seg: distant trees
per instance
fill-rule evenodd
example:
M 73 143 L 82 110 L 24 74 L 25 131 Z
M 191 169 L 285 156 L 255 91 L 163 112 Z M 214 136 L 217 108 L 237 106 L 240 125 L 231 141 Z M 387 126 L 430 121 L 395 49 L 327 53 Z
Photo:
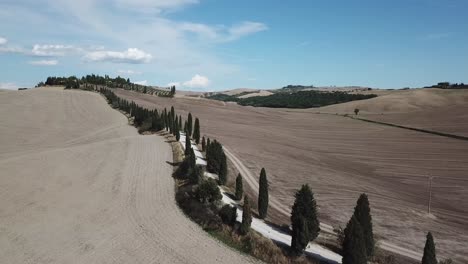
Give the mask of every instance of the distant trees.
M 357 108 L 355 108 L 354 111 L 355 115 L 358 115 L 360 110 Z
M 147 94 L 156 95 L 160 97 L 173 97 L 176 92 L 175 86 L 169 87 L 170 90 L 160 89 L 155 88 L 150 86 L 141 85 L 130 82 L 129 78 L 126 79 L 119 76 L 112 78 L 107 75 L 102 76 L 93 74 L 89 75 L 83 76 L 80 79 L 74 76 L 66 77 L 48 77 L 45 82 L 46 83 L 41 82 L 36 86 L 53 85 L 58 85 L 65 86 L 66 89 L 79 89 L 79 88 L 87 90 L 98 90 L 101 88 L 121 88 L 127 90 L 132 90 L 138 92 Z
M 175 95 L 176 91 L 176 86 L 171 86 L 170 89 L 170 96 L 173 97 Z
M 264 168 L 262 168 L 260 173 L 259 186 L 258 206 L 258 210 L 260 219 L 264 219 L 267 215 L 269 199 L 268 188 L 268 183 L 266 175 L 266 172 Z
M 306 247 L 309 242 L 314 240 L 318 235 L 320 231 L 319 222 L 317 212 L 316 203 L 312 191 L 308 185 L 303 185 L 300 190 L 295 193 L 295 200 L 291 214 L 292 232 L 291 249 L 294 254 L 300 255 Z
M 431 232 L 428 232 L 427 236 L 426 237 L 426 244 L 425 242 L 424 252 L 422 260 L 422 264 L 437 264 L 437 261 L 435 249 L 435 245 L 433 237 Z
M 239 173 L 236 179 L 236 183 L 235 196 L 237 200 L 241 200 L 243 195 L 243 182 L 241 174 Z
M 227 163 L 226 156 L 223 149 L 221 144 L 215 140 L 207 146 L 206 154 L 207 166 L 207 171 L 218 174 L 219 178 L 219 184 L 224 185 L 227 180 Z
M 364 242 L 365 244 L 367 257 L 369 258 L 374 255 L 375 240 L 374 242 L 373 231 L 372 220 L 368 198 L 368 196 L 364 193 L 360 195 L 360 196 L 354 209 L 354 216 L 359 223 L 363 233 Z
M 163 111 L 160 116 L 157 110 L 149 110 L 139 106 L 133 102 L 129 102 L 116 96 L 114 92 L 109 89 L 105 88 L 99 88 L 98 91 L 104 95 L 110 104 L 113 108 L 117 108 L 129 114 L 133 121 L 134 126 L 137 127 L 139 132 L 142 133 L 146 131 L 158 131 L 164 129 L 165 125 L 164 116 Z
M 341 103 L 358 100 L 369 99 L 378 96 L 374 94 L 354 94 L 340 91 L 328 92 L 318 91 L 312 90 L 308 91 L 304 91 L 293 89 L 288 89 L 284 90 L 281 90 L 271 95 L 265 96 L 254 96 L 246 98 L 240 98 L 236 96 L 232 96 L 223 94 L 216 94 L 207 98 L 224 101 L 232 101 L 236 102 L 240 105 L 259 107 L 286 108 L 306 108 L 319 107 L 328 105 Z
M 242 222 L 240 228 L 240 233 L 244 235 L 248 233 L 250 230 L 250 228 L 252 220 L 251 209 L 249 200 L 247 196 L 245 196 L 244 199 L 243 209 Z
M 359 222 L 353 214 L 344 231 L 344 239 L 342 247 L 342 264 L 367 264 L 367 256 L 365 243 L 364 236 L 361 226 Z
M 468 85 L 463 83 L 457 84 L 459 83 L 442 82 L 440 82 L 436 85 L 434 85 L 426 87 L 424 88 L 432 88 L 449 89 L 468 89 Z
M 197 117 L 195 120 L 193 135 L 193 137 L 197 145 L 200 143 L 200 127 L 199 120 Z

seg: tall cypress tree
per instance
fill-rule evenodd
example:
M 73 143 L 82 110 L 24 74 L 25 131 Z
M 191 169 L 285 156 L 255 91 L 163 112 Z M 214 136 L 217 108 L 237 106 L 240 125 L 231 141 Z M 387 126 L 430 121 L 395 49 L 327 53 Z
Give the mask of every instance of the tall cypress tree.
M 422 264 L 437 264 L 436 254 L 435 249 L 435 245 L 433 237 L 431 233 L 432 232 L 428 232 L 426 239 L 425 247 L 424 248 L 424 252 L 422 260 Z
M 193 137 L 197 145 L 200 143 L 200 127 L 199 120 L 197 117 L 195 120 L 193 135 Z
M 175 137 L 176 135 L 176 140 L 179 141 L 180 139 L 180 131 L 178 123 L 176 126 L 176 132 Z
M 171 110 L 170 115 L 171 113 L 171 117 L 174 121 L 175 117 L 175 111 L 173 106 L 171 106 Z
M 192 134 L 192 117 L 191 113 L 188 114 L 187 125 L 187 134 L 191 136 Z
M 236 179 L 236 187 L 235 196 L 237 200 L 241 200 L 243 195 L 243 183 L 241 174 L 239 173 Z
M 220 158 L 220 165 L 218 174 L 219 178 L 219 184 L 221 185 L 225 185 L 227 181 L 227 160 L 223 150 L 222 149 L 220 154 L 219 152 Z
M 268 183 L 266 175 L 266 171 L 263 167 L 261 170 L 259 182 L 259 187 L 258 206 L 258 210 L 260 219 L 264 219 L 267 215 L 269 199 L 268 188 Z
M 207 141 L 206 148 L 208 152 L 208 149 L 211 143 L 210 138 L 207 138 Z
M 249 200 L 247 196 L 245 196 L 244 199 L 243 209 L 242 222 L 240 228 L 240 230 L 241 234 L 245 235 L 246 234 L 249 232 L 252 220 L 251 209 Z
M 179 124 L 179 129 L 182 129 L 182 118 L 180 114 L 179 116 L 179 121 L 178 126 Z
M 372 218 L 371 216 L 370 207 L 367 194 L 362 193 L 358 200 L 354 210 L 354 214 L 355 218 L 359 221 L 364 237 L 366 248 L 367 258 L 373 256 L 374 252 L 374 248 L 375 244 L 373 234 Z
M 192 147 L 191 146 L 190 136 L 188 134 L 184 135 L 186 136 L 185 139 L 185 155 L 188 155 L 190 152 Z
M 206 141 L 204 135 L 202 138 L 202 151 L 204 152 L 206 149 Z
M 353 214 L 344 231 L 344 238 L 342 248 L 342 264 L 367 264 L 367 256 L 365 243 L 364 236 L 361 226 L 359 222 Z
M 301 254 L 309 242 L 314 240 L 318 235 L 320 231 L 316 203 L 312 191 L 308 185 L 303 185 L 300 190 L 296 192 L 294 205 L 293 205 L 291 214 L 292 232 L 291 248 L 293 253 L 297 254 Z

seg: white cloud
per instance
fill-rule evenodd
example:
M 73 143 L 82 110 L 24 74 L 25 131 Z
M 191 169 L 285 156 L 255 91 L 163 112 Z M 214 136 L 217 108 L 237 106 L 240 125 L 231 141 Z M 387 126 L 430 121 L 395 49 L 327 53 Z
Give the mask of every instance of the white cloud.
M 143 85 L 147 86 L 148 85 L 148 81 L 146 80 L 142 80 L 144 81 L 135 81 L 134 83 L 136 84 Z
M 236 40 L 242 37 L 253 34 L 259 32 L 267 30 L 268 28 L 265 24 L 257 22 L 255 22 L 245 21 L 240 24 L 233 26 L 228 30 L 229 34 L 227 40 L 230 41 Z
M 136 48 L 130 48 L 127 50 L 122 52 L 114 51 L 97 51 L 89 52 L 85 57 L 86 60 L 96 62 L 102 61 L 102 62 L 125 63 L 136 63 L 134 64 L 143 63 L 147 63 L 151 61 L 152 55 Z
M 18 53 L 22 54 L 26 52 L 21 48 L 15 47 L 4 46 L 0 46 L 0 53 Z
M 0 37 L 0 45 L 5 45 L 8 41 L 6 38 Z
M 131 9 L 142 12 L 147 13 L 160 13 L 164 11 L 173 11 L 185 7 L 185 6 L 198 3 L 198 0 L 117 0 L 116 3 L 119 7 L 126 9 Z
M 0 83 L 0 89 L 7 89 L 14 90 L 18 89 L 18 87 L 15 83 L 11 83 L 11 82 L 9 83 Z
M 37 60 L 35 61 L 29 61 L 29 64 L 33 65 L 42 66 L 53 66 L 58 64 L 58 61 L 56 60 Z
M 211 82 L 207 77 L 197 74 L 195 74 L 190 80 L 183 82 L 171 82 L 166 85 L 168 86 L 172 86 L 190 88 L 207 88 L 211 83 Z
M 234 41 L 246 36 L 259 32 L 267 30 L 268 28 L 265 24 L 257 22 L 244 21 L 244 22 L 229 27 L 222 25 L 214 26 L 205 24 L 185 22 L 181 23 L 175 23 L 172 27 L 183 32 L 187 32 L 194 33 L 200 36 L 204 41 L 227 42 Z
M 173 86 L 180 87 L 181 85 L 181 83 L 179 82 L 171 82 L 166 85 L 168 86 L 170 86 L 168 87 Z
M 131 75 L 137 75 L 142 74 L 142 72 L 131 70 L 118 70 L 119 75 L 120 74 Z
M 36 56 L 63 56 L 80 51 L 81 49 L 75 47 L 71 45 L 41 45 L 37 44 L 32 47 L 31 55 Z
M 207 77 L 196 74 L 196 75 L 192 77 L 192 79 L 183 83 L 182 85 L 186 87 L 193 88 L 204 88 L 209 86 L 210 85 L 210 81 Z

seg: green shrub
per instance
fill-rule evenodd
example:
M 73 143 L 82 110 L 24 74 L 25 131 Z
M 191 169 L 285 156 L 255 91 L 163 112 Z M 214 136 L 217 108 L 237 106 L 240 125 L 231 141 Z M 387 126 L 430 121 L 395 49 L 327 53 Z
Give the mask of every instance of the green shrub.
M 228 225 L 233 226 L 236 222 L 237 213 L 237 209 L 235 206 L 225 205 L 224 205 L 219 212 L 219 215 L 224 223 Z
M 216 181 L 210 178 L 206 180 L 202 180 L 198 187 L 197 193 L 197 197 L 200 201 L 204 203 L 208 202 L 212 203 L 216 201 L 222 200 L 222 196 L 217 184 Z

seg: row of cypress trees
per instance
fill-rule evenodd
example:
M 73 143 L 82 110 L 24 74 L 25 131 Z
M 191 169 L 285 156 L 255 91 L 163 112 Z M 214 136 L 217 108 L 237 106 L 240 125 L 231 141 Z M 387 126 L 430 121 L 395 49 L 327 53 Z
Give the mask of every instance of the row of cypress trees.
M 363 193 L 359 197 L 352 216 L 346 226 L 342 243 L 342 264 L 364 264 L 374 255 L 375 245 L 369 201 L 367 195 Z M 309 242 L 317 238 L 320 231 L 316 202 L 311 188 L 307 185 L 303 185 L 295 194 L 295 201 L 292 208 L 291 217 L 292 232 L 291 249 L 294 254 L 301 255 Z M 134 125 L 142 132 L 149 130 L 157 131 L 165 129 L 171 132 L 179 142 L 182 126 L 182 117 L 175 114 L 174 106 L 168 112 L 166 108 L 160 113 L 156 110 L 149 110 L 141 107 L 134 103 L 118 97 L 110 89 L 100 88 L 99 90 L 107 99 L 112 106 L 125 112 L 134 118 Z M 202 170 L 196 165 L 196 157 L 190 142 L 192 135 L 196 144 L 200 144 L 200 125 L 198 117 L 192 127 L 192 116 L 190 112 L 184 127 L 186 135 L 185 159 L 179 168 L 193 184 L 199 182 Z M 215 140 L 211 142 L 209 138 L 202 137 L 202 150 L 206 152 L 208 171 L 219 174 L 219 184 L 224 185 L 227 180 L 227 167 L 226 156 L 220 143 Z M 261 219 L 267 217 L 269 199 L 268 190 L 268 183 L 265 168 L 261 169 L 259 183 L 258 212 Z M 422 264 L 437 264 L 434 240 L 430 231 L 427 235 Z M 249 232 L 252 220 L 250 200 L 245 195 L 243 206 L 243 214 L 240 231 L 243 235 Z M 236 189 L 235 196 L 237 200 L 241 200 L 243 193 L 243 181 L 240 172 L 236 179 Z

